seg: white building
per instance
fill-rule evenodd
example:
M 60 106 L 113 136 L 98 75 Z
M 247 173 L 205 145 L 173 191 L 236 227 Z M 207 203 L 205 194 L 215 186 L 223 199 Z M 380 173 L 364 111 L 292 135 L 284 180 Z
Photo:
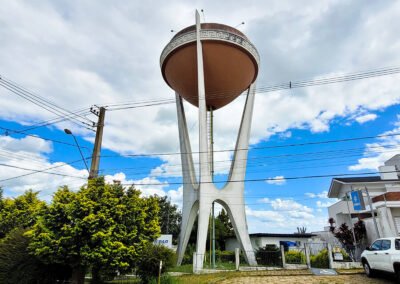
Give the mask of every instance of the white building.
M 370 176 L 343 178 L 334 178 L 331 183 L 328 195 L 329 198 L 337 198 L 340 200 L 328 208 L 329 217 L 335 218 L 336 226 L 340 226 L 342 223 L 346 223 L 349 227 L 360 219 L 364 221 L 366 226 L 368 243 L 370 243 L 378 237 L 391 237 L 400 235 L 400 155 L 396 155 L 384 163 L 384 165 L 379 168 L 380 176 Z M 365 206 L 365 210 L 354 210 L 353 201 L 345 196 L 350 196 L 350 191 L 361 191 Z M 374 222 L 372 212 L 375 215 L 376 227 Z

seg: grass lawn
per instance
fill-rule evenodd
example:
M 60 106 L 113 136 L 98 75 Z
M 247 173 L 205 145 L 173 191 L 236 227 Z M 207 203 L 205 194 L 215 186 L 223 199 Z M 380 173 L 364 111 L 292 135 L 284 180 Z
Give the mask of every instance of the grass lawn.
M 189 273 L 193 273 L 193 268 L 192 264 L 183 264 L 185 265 L 177 266 L 176 266 L 168 270 L 170 272 L 178 272 Z M 215 269 L 220 270 L 235 270 L 236 268 L 234 263 L 231 263 L 225 262 L 223 263 L 216 263 L 216 265 Z M 210 264 L 205 264 L 204 267 L 204 269 L 211 269 L 211 268 Z

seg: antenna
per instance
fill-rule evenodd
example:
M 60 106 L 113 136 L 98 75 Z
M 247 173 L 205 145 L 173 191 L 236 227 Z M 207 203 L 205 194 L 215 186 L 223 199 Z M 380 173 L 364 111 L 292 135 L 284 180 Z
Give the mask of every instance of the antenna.
M 203 16 L 203 22 L 206 22 L 205 18 L 205 14 L 203 9 L 201 9 L 201 12 Z
M 236 29 L 238 27 L 245 24 L 245 22 L 241 22 L 241 23 L 235 26 Z

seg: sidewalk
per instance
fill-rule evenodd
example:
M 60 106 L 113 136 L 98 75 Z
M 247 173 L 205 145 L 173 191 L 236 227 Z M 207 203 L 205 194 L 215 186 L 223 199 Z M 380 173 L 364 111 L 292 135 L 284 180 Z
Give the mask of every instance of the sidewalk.
M 301 270 L 293 271 L 281 270 L 279 271 L 265 271 L 250 275 L 238 275 L 235 277 L 230 277 L 217 283 L 225 284 L 254 283 L 284 284 L 301 283 L 308 284 L 308 283 L 329 284 L 360 284 L 358 283 L 367 284 L 391 284 L 397 283 L 391 275 L 385 275 L 375 278 L 369 278 L 359 270 L 338 270 L 339 275 L 335 276 L 315 276 L 308 270 Z
M 395 279 L 390 275 L 382 275 L 375 278 L 370 278 L 366 277 L 362 270 L 358 269 L 346 270 L 338 270 L 339 275 L 333 276 L 317 276 L 312 274 L 308 269 L 304 270 L 282 270 L 247 271 L 235 272 L 236 271 L 215 273 L 209 274 L 188 274 L 176 277 L 179 279 L 178 283 L 219 283 L 228 284 L 251 283 L 290 284 L 294 283 L 315 284 L 374 284 L 392 284 L 396 283 Z

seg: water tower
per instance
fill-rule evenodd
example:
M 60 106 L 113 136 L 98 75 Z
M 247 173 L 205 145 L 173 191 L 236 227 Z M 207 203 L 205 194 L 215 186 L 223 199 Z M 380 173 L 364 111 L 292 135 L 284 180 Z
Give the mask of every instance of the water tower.
M 176 100 L 183 178 L 183 193 L 182 222 L 178 248 L 178 264 L 181 264 L 195 219 L 198 214 L 198 224 L 196 254 L 194 261 L 194 270 L 199 272 L 203 267 L 209 219 L 213 202 L 221 204 L 227 212 L 232 223 L 237 238 L 249 264 L 254 266 L 256 262 L 249 236 L 245 212 L 244 195 L 244 182 L 247 162 L 248 148 L 255 92 L 255 83 L 258 72 L 259 58 L 257 50 L 244 34 L 236 29 L 227 25 L 212 23 L 200 23 L 199 14 L 196 10 L 196 25 L 190 26 L 178 32 L 167 45 L 161 55 L 160 62 L 163 78 L 176 93 Z M 228 104 L 247 90 L 247 95 L 231 167 L 227 183 L 222 189 L 217 189 L 213 182 L 213 158 L 212 141 L 209 134 L 213 132 L 211 122 L 212 112 Z M 199 181 L 196 177 L 183 103 L 183 99 L 198 107 L 199 139 Z

